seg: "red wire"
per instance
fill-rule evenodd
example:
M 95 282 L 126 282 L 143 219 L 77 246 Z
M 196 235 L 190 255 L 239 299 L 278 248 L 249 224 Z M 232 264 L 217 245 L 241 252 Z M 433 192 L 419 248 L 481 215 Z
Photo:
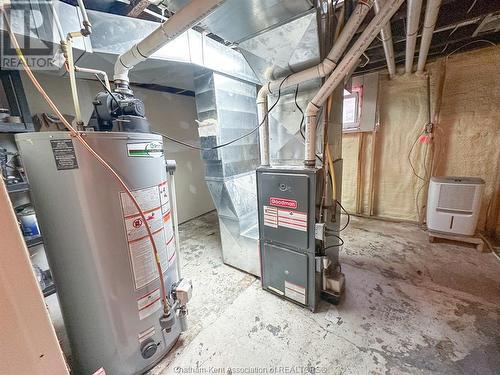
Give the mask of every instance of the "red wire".
M 82 136 L 80 132 L 74 129 L 64 117 L 57 107 L 45 91 L 36 78 L 26 62 L 18 43 L 12 31 L 4 9 L 0 9 L 0 10 L 5 16 L 6 23 L 9 33 L 10 38 L 14 45 L 17 53 L 29 77 L 34 85 L 57 116 L 69 131 L 71 135 L 75 137 L 103 167 L 111 173 L 126 192 L 139 212 L 140 215 L 145 225 L 152 246 L 160 282 L 160 288 L 164 310 L 165 314 L 169 312 L 169 305 L 165 288 L 163 273 L 157 247 L 153 236 L 144 213 L 141 208 L 138 202 L 131 191 L 127 186 L 123 180 L 118 174 L 87 142 Z

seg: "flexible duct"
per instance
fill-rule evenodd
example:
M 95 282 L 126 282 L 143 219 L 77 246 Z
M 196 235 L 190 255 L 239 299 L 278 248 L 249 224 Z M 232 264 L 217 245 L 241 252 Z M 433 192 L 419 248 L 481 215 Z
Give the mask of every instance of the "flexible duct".
M 128 73 L 136 64 L 145 60 L 167 43 L 172 40 L 198 23 L 223 2 L 225 0 L 192 0 L 189 3 L 150 34 L 127 51 L 121 54 L 116 61 L 114 69 L 114 80 L 118 80 L 127 83 L 129 82 Z
M 380 11 L 373 19 L 365 29 L 345 56 L 308 105 L 305 112 L 306 119 L 305 150 L 305 157 L 304 164 L 307 166 L 314 166 L 316 149 L 315 147 L 317 114 L 320 108 L 336 88 L 355 67 L 359 63 L 359 59 L 364 52 L 380 32 L 401 5 L 404 0 L 389 0 L 380 10 Z
M 407 7 L 407 22 L 406 45 L 405 72 L 408 74 L 412 73 L 413 67 L 413 61 L 418 32 L 420 15 L 422 6 L 422 0 L 408 0 Z
M 352 38 L 373 5 L 373 0 L 360 1 L 349 19 L 339 37 L 325 59 L 317 65 L 293 74 L 282 80 L 271 81 L 261 87 L 257 96 L 258 120 L 260 125 L 259 132 L 260 154 L 260 164 L 267 166 L 270 164 L 269 140 L 269 128 L 267 112 L 268 112 L 268 105 L 267 100 L 268 94 L 278 90 L 278 88 L 284 89 L 312 79 L 325 77 L 333 71 L 337 65 L 338 61 L 347 47 Z
M 423 72 L 425 67 L 426 62 L 434 31 L 441 4 L 441 0 L 428 0 L 427 3 L 422 35 L 421 38 L 419 55 L 418 57 L 417 72 Z
M 393 44 L 391 26 L 389 21 L 382 29 L 380 33 L 386 59 L 389 74 L 390 78 L 394 77 L 396 73 L 395 60 Z M 375 13 L 378 14 L 383 6 L 386 2 L 386 0 L 375 0 L 374 7 Z

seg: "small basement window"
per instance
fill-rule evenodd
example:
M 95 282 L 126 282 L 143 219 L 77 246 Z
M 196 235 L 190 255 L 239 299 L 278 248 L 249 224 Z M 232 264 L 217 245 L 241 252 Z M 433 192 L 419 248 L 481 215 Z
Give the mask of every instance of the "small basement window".
M 349 131 L 358 130 L 360 127 L 361 91 L 361 87 L 356 87 L 350 92 L 344 89 L 343 114 L 343 131 Z

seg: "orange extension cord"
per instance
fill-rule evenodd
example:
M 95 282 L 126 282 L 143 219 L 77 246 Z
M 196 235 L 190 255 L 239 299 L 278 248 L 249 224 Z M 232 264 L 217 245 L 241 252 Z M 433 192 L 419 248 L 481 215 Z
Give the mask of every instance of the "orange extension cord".
M 9 34 L 10 38 L 23 65 L 29 78 L 50 107 L 68 130 L 82 145 L 103 167 L 111 173 L 119 184 L 126 192 L 139 212 L 142 219 L 145 224 L 146 229 L 153 248 L 153 251 L 160 281 L 160 288 L 164 313 L 169 315 L 170 308 L 165 287 L 162 269 L 157 247 L 153 236 L 144 213 L 135 197 L 123 180 L 113 168 L 96 152 L 93 149 L 82 136 L 65 118 L 37 80 L 27 63 L 12 30 L 4 9 L 0 9 L 4 16 Z

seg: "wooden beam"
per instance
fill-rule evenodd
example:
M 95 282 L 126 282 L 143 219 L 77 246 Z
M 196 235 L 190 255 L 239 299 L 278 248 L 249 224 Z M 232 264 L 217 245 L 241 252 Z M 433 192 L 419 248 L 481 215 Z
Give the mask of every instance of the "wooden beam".
M 131 7 L 132 7 L 127 14 L 127 16 L 136 18 L 137 17 L 152 3 L 148 0 L 132 0 L 131 3 Z

